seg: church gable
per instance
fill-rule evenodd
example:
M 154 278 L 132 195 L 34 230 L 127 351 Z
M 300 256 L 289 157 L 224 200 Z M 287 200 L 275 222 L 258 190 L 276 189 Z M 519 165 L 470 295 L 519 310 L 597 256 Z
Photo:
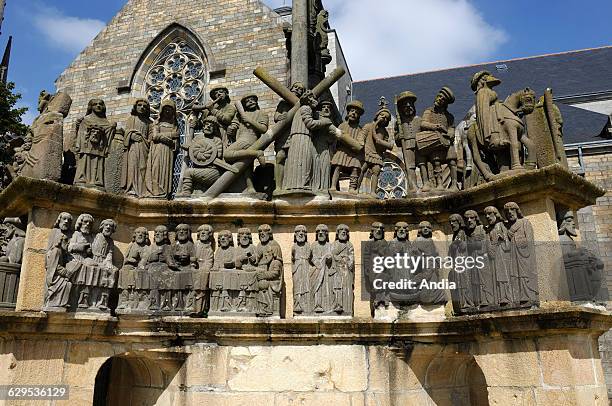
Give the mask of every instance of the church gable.
M 130 0 L 108 25 L 60 76 L 56 82 L 57 89 L 68 92 L 74 101 L 64 132 L 69 133 L 75 120 L 84 115 L 88 101 L 92 98 L 105 99 L 110 117 L 121 125 L 131 110 L 133 101 L 138 98 L 181 97 L 188 102 L 206 94 L 210 85 L 221 83 L 226 84 L 235 100 L 249 92 L 260 94 L 260 104 L 263 109 L 272 110 L 279 98 L 251 74 L 255 67 L 262 66 L 281 81 L 287 81 L 287 58 L 284 33 L 279 16 L 259 1 L 246 0 Z M 176 61 L 162 60 L 162 52 L 170 52 L 178 49 Z M 160 62 L 168 68 L 164 73 L 151 71 Z M 161 83 L 155 83 L 155 76 Z

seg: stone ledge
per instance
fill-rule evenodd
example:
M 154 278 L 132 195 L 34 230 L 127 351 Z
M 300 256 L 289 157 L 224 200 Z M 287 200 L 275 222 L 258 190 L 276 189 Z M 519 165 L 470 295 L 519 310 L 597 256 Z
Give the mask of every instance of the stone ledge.
M 612 312 L 600 311 L 573 306 L 563 308 L 511 311 L 503 313 L 455 317 L 439 322 L 387 322 L 358 318 L 347 320 L 241 320 L 197 319 L 170 317 L 143 319 L 77 314 L 47 314 L 43 312 L 0 312 L 0 338 L 22 338 L 30 336 L 54 338 L 122 342 L 165 343 L 180 341 L 187 342 L 214 342 L 219 344 L 242 343 L 272 343 L 329 344 L 335 343 L 388 344 L 407 342 L 438 343 L 467 342 L 499 337 L 512 338 L 558 334 L 586 334 L 598 336 L 612 328 Z
M 216 221 L 233 221 L 240 217 L 244 222 L 255 221 L 282 222 L 286 224 L 308 223 L 310 216 L 312 221 L 324 222 L 330 219 L 337 221 L 354 220 L 357 215 L 365 222 L 375 217 L 380 221 L 399 217 L 435 215 L 485 207 L 496 202 L 512 200 L 518 203 L 540 197 L 548 197 L 571 208 L 595 204 L 596 198 L 604 195 L 605 191 L 577 175 L 570 173 L 557 164 L 542 169 L 534 170 L 510 176 L 464 191 L 433 197 L 416 197 L 388 200 L 349 200 L 315 201 L 300 205 L 291 204 L 281 201 L 266 201 L 250 202 L 242 200 L 228 202 L 215 199 L 208 201 L 170 201 L 151 199 L 140 199 L 42 180 L 20 177 L 10 184 L 0 195 L 0 217 L 24 215 L 33 206 L 64 211 L 87 212 L 94 214 L 115 215 L 127 220 L 161 221 L 169 217 L 177 221 L 188 218 L 204 221 L 214 216 Z

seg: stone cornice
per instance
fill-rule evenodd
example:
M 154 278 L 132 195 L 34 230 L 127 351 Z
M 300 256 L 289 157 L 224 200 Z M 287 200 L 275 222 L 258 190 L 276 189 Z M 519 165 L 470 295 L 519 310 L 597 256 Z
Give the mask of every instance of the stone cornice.
M 338 221 L 360 217 L 366 222 L 375 217 L 381 221 L 387 218 L 392 222 L 395 218 L 426 215 L 433 216 L 463 211 L 469 208 L 480 209 L 488 205 L 502 204 L 510 200 L 519 203 L 546 196 L 571 208 L 581 208 L 595 203 L 596 198 L 603 195 L 605 191 L 581 177 L 567 171 L 557 164 L 542 169 L 527 171 L 490 182 L 465 191 L 461 191 L 440 196 L 418 197 L 391 200 L 361 199 L 320 200 L 299 204 L 281 200 L 266 201 L 214 199 L 210 201 L 192 200 L 178 200 L 170 201 L 151 199 L 140 199 L 101 192 L 97 190 L 65 185 L 54 182 L 21 177 L 12 182 L 0 195 L 0 217 L 24 215 L 33 207 L 79 212 L 119 217 L 129 221 L 153 222 L 170 218 L 177 221 L 188 218 L 205 221 L 213 217 L 218 221 L 235 221 L 238 217 L 244 222 L 281 222 L 285 224 L 309 223 L 309 218 L 320 223 L 331 219 Z
M 332 343 L 341 344 L 398 344 L 404 342 L 445 343 L 475 341 L 499 337 L 512 338 L 558 334 L 580 333 L 598 336 L 609 330 L 612 325 L 612 313 L 572 306 L 563 308 L 516 311 L 495 314 L 455 317 L 439 322 L 413 322 L 407 321 L 387 322 L 368 319 L 322 320 L 287 319 L 279 320 L 231 319 L 198 319 L 167 317 L 145 319 L 141 317 L 119 318 L 102 315 L 94 315 L 33 312 L 0 312 L 0 338 L 54 338 L 150 344 L 166 346 L 177 342 L 187 344 L 202 342 L 224 344 L 235 344 L 298 343 L 303 345 Z

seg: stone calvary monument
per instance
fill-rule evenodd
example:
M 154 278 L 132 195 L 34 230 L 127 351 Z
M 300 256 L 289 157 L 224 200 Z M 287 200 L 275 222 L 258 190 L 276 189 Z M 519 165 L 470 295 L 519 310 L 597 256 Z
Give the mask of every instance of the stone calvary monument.
M 502 100 L 493 89 L 501 82 L 487 71 L 476 72 L 464 82 L 474 90 L 473 116 L 459 124 L 446 108 L 456 100 L 452 89 L 444 85 L 421 117 L 416 114 L 417 95 L 408 89 L 396 96 L 394 106 L 366 112 L 361 101 L 353 100 L 340 110 L 329 89 L 345 75 L 343 67 L 330 68 L 328 13 L 319 0 L 294 0 L 291 25 L 258 1 L 159 1 L 131 0 L 59 78 L 55 95 L 42 93 L 40 114 L 32 126 L 31 140 L 15 151 L 11 182 L 0 193 L 0 372 L 0 385 L 69 385 L 69 405 L 324 404 L 351 405 L 606 405 L 608 398 L 596 340 L 612 323 L 605 306 L 608 298 L 597 253 L 581 245 L 572 213 L 603 195 L 603 190 L 568 171 L 562 147 L 562 120 L 549 91 L 539 99 L 531 89 L 522 89 Z M 483 265 L 477 269 L 419 266 L 401 277 L 418 285 L 401 291 L 371 290 L 372 281 L 393 282 L 393 273 L 369 273 L 367 261 L 393 253 L 422 259 L 478 257 Z M 399 157 L 408 183 L 408 196 L 385 200 L 380 188 L 389 154 Z M 466 159 L 473 170 L 465 177 L 458 168 L 457 160 Z

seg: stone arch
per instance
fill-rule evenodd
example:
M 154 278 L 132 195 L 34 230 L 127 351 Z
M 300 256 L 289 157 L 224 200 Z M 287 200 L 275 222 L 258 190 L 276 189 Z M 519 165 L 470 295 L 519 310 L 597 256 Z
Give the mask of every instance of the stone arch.
M 178 388 L 182 383 L 181 377 L 178 373 L 184 360 L 179 357 L 153 358 L 147 355 L 126 353 L 108 358 L 101 366 L 96 374 L 93 401 L 93 406 L 122 405 L 148 405 L 173 403 L 173 398 L 180 395 Z

